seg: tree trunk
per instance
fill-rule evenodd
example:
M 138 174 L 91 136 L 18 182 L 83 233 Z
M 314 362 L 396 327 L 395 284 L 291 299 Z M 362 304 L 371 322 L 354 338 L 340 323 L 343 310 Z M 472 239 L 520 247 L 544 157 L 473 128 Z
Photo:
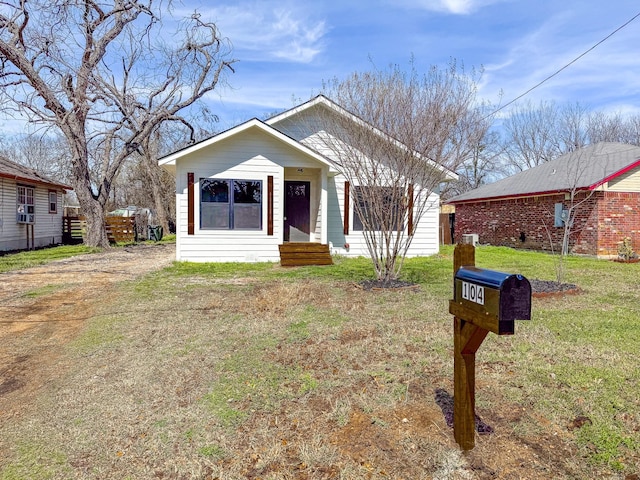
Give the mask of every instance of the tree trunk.
M 156 182 L 154 177 L 154 181 L 152 181 L 153 186 L 152 184 L 154 202 L 154 206 L 156 218 L 156 224 L 160 225 L 167 234 L 169 233 L 169 225 L 168 218 L 166 212 L 166 207 L 164 204 L 162 194 L 160 190 L 161 186 Z
M 86 246 L 108 248 L 109 246 L 109 242 L 106 230 L 104 206 L 100 204 L 100 202 L 92 198 L 88 203 L 80 200 L 81 211 L 85 214 L 87 223 L 87 228 L 84 242 Z
M 92 193 L 90 184 L 87 180 L 87 185 L 77 184 L 80 182 L 75 182 L 74 189 L 80 205 L 80 211 L 86 217 L 87 227 L 84 242 L 86 246 L 108 248 L 109 244 L 105 223 L 105 210 L 104 205 L 100 198 L 96 199 Z
M 165 233 L 169 233 L 169 225 L 167 211 L 167 207 L 165 204 L 163 192 L 162 171 L 155 160 L 155 157 L 151 155 L 151 150 L 145 149 L 144 161 L 151 181 L 151 191 L 153 199 L 156 218 L 156 224 L 161 225 Z

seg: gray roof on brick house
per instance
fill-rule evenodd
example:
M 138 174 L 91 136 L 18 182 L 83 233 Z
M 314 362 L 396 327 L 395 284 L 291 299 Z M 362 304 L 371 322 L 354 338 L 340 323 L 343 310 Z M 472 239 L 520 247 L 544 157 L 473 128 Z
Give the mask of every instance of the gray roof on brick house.
M 57 181 L 51 179 L 23 165 L 18 164 L 0 156 L 0 177 L 7 178 L 20 182 L 35 183 L 49 185 L 53 187 L 61 188 L 67 190 L 71 190 L 72 188 Z
M 452 204 L 502 198 L 522 197 L 580 190 L 592 190 L 634 168 L 640 166 L 640 147 L 621 143 L 602 142 L 585 147 L 538 166 L 490 184 L 485 185 L 455 197 L 446 202 Z

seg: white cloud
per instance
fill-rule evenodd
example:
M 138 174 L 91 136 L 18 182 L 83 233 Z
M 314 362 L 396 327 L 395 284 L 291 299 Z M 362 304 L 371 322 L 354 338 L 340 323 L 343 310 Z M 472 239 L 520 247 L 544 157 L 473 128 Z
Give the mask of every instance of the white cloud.
M 470 14 L 486 6 L 504 1 L 506 0 L 402 0 L 398 3 L 406 7 L 423 9 L 438 12 L 459 15 L 465 15 Z M 398 5 L 397 0 L 393 4 Z
M 323 40 L 327 30 L 325 21 L 314 17 L 300 5 L 280 2 L 246 2 L 223 5 L 200 12 L 215 22 L 223 35 L 229 38 L 233 45 L 237 57 L 243 60 L 257 60 L 268 61 L 281 60 L 298 63 L 311 63 L 325 48 Z

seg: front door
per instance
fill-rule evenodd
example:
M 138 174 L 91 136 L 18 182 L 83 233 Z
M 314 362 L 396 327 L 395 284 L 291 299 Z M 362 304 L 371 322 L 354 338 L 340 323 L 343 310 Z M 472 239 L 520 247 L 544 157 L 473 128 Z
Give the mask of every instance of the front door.
M 310 182 L 306 181 L 285 181 L 284 227 L 284 241 L 289 242 L 308 242 L 310 239 Z

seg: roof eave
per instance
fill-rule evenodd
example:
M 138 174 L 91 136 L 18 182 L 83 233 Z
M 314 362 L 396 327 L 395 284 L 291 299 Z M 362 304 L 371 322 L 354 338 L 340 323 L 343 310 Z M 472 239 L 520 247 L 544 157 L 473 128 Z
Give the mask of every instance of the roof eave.
M 265 121 L 268 125 L 272 125 L 311 108 L 316 105 L 321 104 L 337 113 L 350 119 L 359 125 L 372 129 L 373 133 L 383 138 L 402 150 L 407 151 L 412 151 L 405 144 L 387 134 L 375 126 L 370 124 L 363 119 L 340 106 L 327 97 L 321 94 L 298 106 L 276 115 L 270 118 Z M 457 174 L 448 168 L 417 152 L 412 152 L 419 157 L 432 168 L 438 170 L 445 175 L 444 182 L 456 181 L 459 177 Z
M 45 180 L 26 177 L 21 176 L 17 175 L 4 173 L 0 172 L 0 177 L 19 182 L 42 185 L 50 187 L 53 187 L 65 190 L 73 190 L 73 187 L 64 184 L 53 182 L 49 182 Z
M 175 167 L 177 159 L 195 152 L 250 129 L 251 128 L 257 128 L 266 133 L 301 151 L 321 163 L 329 167 L 330 173 L 338 173 L 332 162 L 317 152 L 288 136 L 264 122 L 255 118 L 237 126 L 225 131 L 206 140 L 177 151 L 158 160 L 158 165 L 167 168 Z
M 594 190 L 598 188 L 608 182 L 634 169 L 640 165 L 640 158 L 633 163 L 628 165 L 622 169 L 604 178 L 593 184 L 588 187 L 589 190 Z
M 502 195 L 498 196 L 492 196 L 457 200 L 453 199 L 443 202 L 446 204 L 452 204 L 454 205 L 466 203 L 475 203 L 489 201 L 497 201 L 511 199 L 532 197 L 539 196 L 545 196 L 568 193 L 573 190 L 577 192 L 580 191 L 587 191 L 593 189 L 590 187 L 581 187 L 573 189 L 564 189 L 552 190 L 528 193 Z

